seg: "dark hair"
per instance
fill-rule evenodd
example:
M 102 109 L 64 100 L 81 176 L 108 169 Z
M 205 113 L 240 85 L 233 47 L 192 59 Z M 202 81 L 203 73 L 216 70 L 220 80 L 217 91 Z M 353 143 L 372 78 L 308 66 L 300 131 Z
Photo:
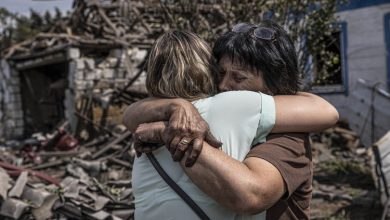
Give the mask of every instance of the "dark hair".
M 261 71 L 263 74 L 262 76 L 268 89 L 275 95 L 282 94 L 294 94 L 298 91 L 300 84 L 297 56 L 293 43 L 291 39 L 283 28 L 271 20 L 264 20 L 256 26 L 270 28 L 275 31 L 275 40 L 265 40 L 257 38 L 250 33 L 253 29 L 248 32 L 238 33 L 230 31 L 224 34 L 218 38 L 213 48 L 213 53 L 218 63 L 222 58 L 224 56 L 230 56 L 232 62 L 239 62 L 242 66 L 251 70 Z

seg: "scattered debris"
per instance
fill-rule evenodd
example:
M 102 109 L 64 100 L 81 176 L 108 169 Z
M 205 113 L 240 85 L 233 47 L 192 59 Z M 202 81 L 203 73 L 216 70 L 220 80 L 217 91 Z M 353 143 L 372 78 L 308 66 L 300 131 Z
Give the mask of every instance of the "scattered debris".
M 177 9 L 173 6 L 169 7 L 162 1 L 146 1 L 83 0 L 75 2 L 69 18 L 53 26 L 49 33 L 41 33 L 32 39 L 16 44 L 1 53 L 1 68 L 4 73 L 3 82 L 5 102 L 0 112 L 0 119 L 9 117 L 7 126 L 15 129 L 6 129 L 8 133 L 22 134 L 25 126 L 30 125 L 34 128 L 48 127 L 46 122 L 56 123 L 44 116 L 36 106 L 49 101 L 43 96 L 38 99 L 38 93 L 29 87 L 28 96 L 33 112 L 29 117 L 23 116 L 21 89 L 21 80 L 28 86 L 33 84 L 34 70 L 20 78 L 15 70 L 26 71 L 56 61 L 54 66 L 59 66 L 58 60 L 67 60 L 61 65 L 70 70 L 59 77 L 47 86 L 50 90 L 42 92 L 62 98 L 50 102 L 55 108 L 56 118 L 66 119 L 77 118 L 76 124 L 66 120 L 50 132 L 44 131 L 34 134 L 24 140 L 11 140 L 0 142 L 0 219 L 133 219 L 134 209 L 131 180 L 131 170 L 135 153 L 132 147 L 131 133 L 121 126 L 113 126 L 109 121 L 109 109 L 115 105 L 122 107 L 147 96 L 145 93 L 131 88 L 142 74 L 147 52 L 156 37 L 167 28 L 162 21 L 166 19 L 170 20 L 169 13 Z M 374 218 L 380 214 L 379 196 L 370 172 L 370 151 L 362 146 L 358 135 L 342 124 L 333 128 L 312 136 L 314 172 L 312 215 L 312 219 L 325 219 L 330 217 L 356 219 Z M 209 25 L 207 17 L 212 14 L 222 19 L 221 25 L 216 28 L 208 35 L 215 36 L 228 28 L 231 22 L 230 15 L 226 14 L 223 6 L 216 4 L 201 4 L 197 12 L 205 26 Z M 149 7 L 149 4 L 161 4 L 161 7 Z M 52 76 L 53 69 L 49 68 L 46 74 Z M 13 67 L 5 60 L 12 60 Z
M 103 130 L 99 130 L 101 136 L 105 136 L 104 141 L 93 139 L 85 143 L 82 142 L 73 148 L 46 148 L 44 143 L 53 143 L 53 146 L 57 146 L 61 139 L 53 140 L 45 140 L 33 146 L 33 150 L 29 147 L 29 154 L 25 153 L 25 147 L 18 150 L 3 145 L 6 154 L 2 154 L 0 161 L 0 176 L 0 216 L 7 217 L 13 219 L 19 219 L 23 216 L 29 216 L 35 219 L 54 219 L 60 217 L 83 219 L 85 215 L 90 219 L 132 219 L 134 207 L 131 186 L 131 166 L 134 155 L 131 149 L 131 134 L 126 131 L 122 134 L 109 135 Z M 37 165 L 37 160 L 31 160 L 30 154 L 39 155 L 41 159 Z
M 348 129 L 348 124 L 344 123 L 339 123 L 336 127 L 328 129 L 323 132 L 311 135 L 312 142 L 314 174 L 313 183 L 313 193 L 311 209 L 311 219 L 318 219 L 380 219 L 382 206 L 379 200 L 379 194 L 373 177 L 371 171 L 372 166 L 370 148 L 362 146 L 358 134 Z

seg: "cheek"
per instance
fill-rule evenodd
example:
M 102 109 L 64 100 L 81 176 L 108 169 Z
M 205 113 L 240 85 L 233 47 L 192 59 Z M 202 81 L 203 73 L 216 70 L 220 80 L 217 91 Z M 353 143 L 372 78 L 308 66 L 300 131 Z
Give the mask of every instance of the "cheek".
M 252 81 L 252 88 L 254 88 L 254 91 L 259 91 L 263 93 L 269 94 L 269 90 L 264 81 L 262 78 L 258 77 L 259 78 L 254 78 Z
M 244 90 L 255 91 L 259 91 L 258 89 L 258 85 L 251 80 L 247 79 L 249 80 L 245 80 L 241 82 L 240 82 L 233 81 L 231 84 L 232 90 Z
M 263 92 L 264 88 L 263 89 L 263 84 L 260 80 L 254 79 L 248 79 L 240 83 L 241 90 L 242 89 L 252 91 L 258 92 L 259 91 Z

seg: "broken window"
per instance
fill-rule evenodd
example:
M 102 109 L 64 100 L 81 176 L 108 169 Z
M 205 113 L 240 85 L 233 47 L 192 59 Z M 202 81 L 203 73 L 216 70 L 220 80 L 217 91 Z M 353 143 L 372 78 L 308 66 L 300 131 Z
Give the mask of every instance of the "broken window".
M 340 23 L 335 25 L 334 24 L 334 29 L 330 35 L 326 36 L 321 39 L 322 44 L 325 45 L 325 49 L 318 54 L 311 56 L 312 61 L 312 69 L 310 77 L 310 81 L 313 92 L 325 92 L 323 93 L 332 92 L 347 92 L 347 71 L 346 48 L 346 23 Z

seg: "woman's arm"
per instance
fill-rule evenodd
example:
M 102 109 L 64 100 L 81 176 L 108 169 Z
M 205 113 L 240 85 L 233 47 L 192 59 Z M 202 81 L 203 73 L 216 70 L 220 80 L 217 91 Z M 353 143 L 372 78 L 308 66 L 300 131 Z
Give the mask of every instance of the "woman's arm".
M 189 102 L 183 99 L 164 99 L 148 98 L 132 104 L 125 111 L 123 118 L 123 124 L 133 133 L 137 131 L 144 130 L 142 124 L 160 121 L 168 121 L 169 126 L 164 131 L 167 138 L 164 142 L 169 143 L 168 148 L 175 160 L 180 160 L 183 156 L 184 152 L 189 151 L 191 156 L 187 159 L 187 165 L 192 166 L 202 149 L 204 139 L 212 146 L 219 149 L 222 145 L 211 133 L 207 124 L 200 115 L 195 107 Z
M 339 120 L 339 115 L 337 111 L 330 103 L 318 96 L 310 93 L 299 92 L 297 95 L 280 95 L 274 96 L 276 108 L 276 121 L 272 133 L 293 132 L 310 132 L 319 131 L 333 126 Z M 196 129 L 196 132 L 205 132 L 201 129 L 208 129 L 208 127 L 195 108 L 191 103 L 183 99 L 166 99 L 148 98 L 134 103 L 127 108 L 124 114 L 123 122 L 130 131 L 135 131 L 138 125 L 151 122 L 160 121 L 169 121 L 169 129 L 177 131 L 173 133 L 190 133 Z
M 189 149 L 192 153 L 187 165 L 190 166 L 196 161 L 193 160 L 202 149 L 204 140 L 214 147 L 219 147 L 222 145 L 210 134 L 208 126 L 191 103 L 182 99 L 160 99 L 150 98 L 135 103 L 128 107 L 124 115 L 124 123 L 128 129 L 134 132 L 139 124 L 157 121 L 169 121 L 166 133 L 168 146 L 169 150 L 176 160 L 180 160 L 185 152 L 188 150 L 189 145 L 181 142 L 184 139 L 188 143 L 193 143 L 192 148 Z M 296 95 L 282 96 L 274 96 L 276 108 L 276 124 L 271 132 L 275 133 L 290 132 L 311 132 L 325 129 L 334 125 L 338 120 L 338 112 L 333 106 L 323 99 L 318 96 L 308 93 L 301 92 Z
M 313 94 L 302 92 L 300 92 L 296 95 L 280 95 L 274 96 L 276 111 L 276 120 L 275 125 L 271 132 L 272 133 L 295 132 L 310 132 L 321 131 L 334 125 L 339 119 L 339 115 L 337 111 L 330 103 L 318 96 Z
M 125 110 L 123 118 L 123 124 L 132 132 L 134 132 L 138 126 L 144 123 L 147 123 L 159 121 L 168 121 L 172 115 L 180 113 L 189 113 L 193 115 L 199 114 L 195 109 L 195 113 L 190 107 L 194 108 L 191 104 L 183 99 L 164 99 L 154 98 L 150 97 L 137 102 L 133 103 Z M 190 119 L 194 116 L 184 115 L 180 118 L 186 119 Z M 181 122 L 183 121 L 177 120 Z

